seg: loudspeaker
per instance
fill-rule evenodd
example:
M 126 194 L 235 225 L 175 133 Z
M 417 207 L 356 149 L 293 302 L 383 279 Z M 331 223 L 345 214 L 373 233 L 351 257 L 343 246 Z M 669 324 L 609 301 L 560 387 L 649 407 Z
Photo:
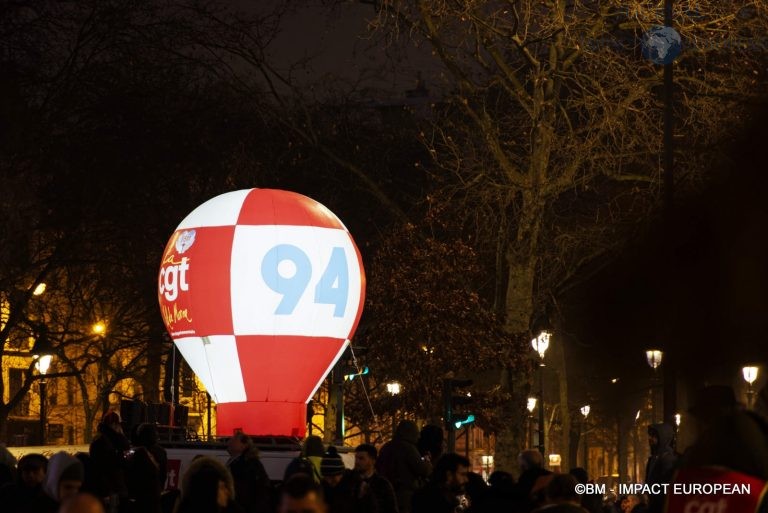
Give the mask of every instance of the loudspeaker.
M 147 410 L 146 402 L 133 400 L 121 399 L 120 406 L 120 417 L 125 428 L 129 431 L 130 433 L 133 427 L 146 422 Z
M 147 409 L 147 422 L 166 426 L 171 425 L 170 422 L 172 418 L 171 407 L 171 403 L 149 403 Z
M 180 427 L 186 427 L 188 422 L 188 413 L 189 409 L 188 406 L 178 404 L 174 406 L 173 414 L 174 416 L 174 421 L 173 425 Z

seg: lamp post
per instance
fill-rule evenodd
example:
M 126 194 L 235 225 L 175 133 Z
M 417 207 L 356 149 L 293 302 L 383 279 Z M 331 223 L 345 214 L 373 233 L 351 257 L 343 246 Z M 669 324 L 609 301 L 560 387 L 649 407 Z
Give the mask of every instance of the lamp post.
M 655 390 L 657 383 L 657 370 L 662 363 L 663 355 L 663 351 L 656 349 L 650 349 L 645 351 L 648 364 L 653 370 L 653 377 L 651 383 L 651 403 L 652 423 L 656 423 Z
M 742 368 L 743 379 L 747 382 L 748 386 L 747 395 L 747 408 L 752 410 L 754 399 L 754 393 L 753 384 L 757 378 L 758 374 L 758 367 L 754 366 L 746 366 Z
M 590 412 L 590 405 L 586 405 L 582 407 L 581 406 L 580 411 L 584 418 L 583 428 L 584 448 L 584 468 L 589 476 L 589 470 L 588 466 L 589 462 L 588 445 L 588 427 L 587 422 L 588 416 Z
M 387 392 L 391 394 L 393 401 L 394 406 L 392 416 L 392 437 L 394 437 L 396 429 L 397 423 L 397 417 L 398 407 L 397 400 L 399 395 L 401 391 L 401 386 L 399 382 L 391 382 L 386 384 Z
M 494 455 L 481 455 L 481 459 L 483 467 L 484 477 L 485 481 L 487 482 L 491 467 L 493 466 L 494 460 Z
M 538 432 L 538 449 L 544 457 L 546 454 L 545 450 L 544 415 L 544 394 L 543 377 L 544 358 L 552 334 L 548 331 L 544 330 L 539 333 L 539 335 L 532 340 L 532 345 L 534 349 L 538 354 L 540 358 L 539 369 L 539 378 L 540 384 L 538 412 L 539 413 Z
M 633 478 L 635 483 L 639 483 L 638 455 L 639 449 L 639 439 L 637 426 L 641 415 L 641 410 L 638 410 L 635 417 L 635 421 L 633 427 Z
M 50 367 L 52 356 L 48 339 L 45 330 L 41 328 L 41 332 L 35 342 L 33 349 L 33 356 L 36 360 L 35 367 L 42 377 L 39 382 L 40 406 L 39 424 L 41 445 L 45 445 L 46 439 L 47 416 L 46 411 L 47 383 L 45 377 Z
M 529 413 L 527 420 L 528 420 L 528 439 L 529 443 L 528 447 L 533 447 L 533 412 L 536 408 L 537 402 L 537 397 L 529 397 L 527 400 L 527 409 Z

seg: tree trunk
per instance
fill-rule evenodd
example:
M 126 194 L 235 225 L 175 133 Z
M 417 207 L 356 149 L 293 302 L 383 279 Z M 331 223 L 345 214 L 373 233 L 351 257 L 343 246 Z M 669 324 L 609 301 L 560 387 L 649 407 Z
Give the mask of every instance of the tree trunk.
M 527 373 L 507 367 L 503 371 L 500 378 L 502 390 L 512 395 L 511 401 L 503 407 L 500 415 L 503 420 L 496 434 L 496 446 L 494 458 L 495 469 L 516 473 L 517 469 L 517 456 L 525 447 L 525 422 L 526 418 L 525 403 L 527 392 L 530 386 L 530 377 Z M 536 262 L 534 258 L 521 262 L 515 261 L 515 255 L 511 250 L 508 254 L 509 264 L 505 311 L 505 328 L 509 334 L 528 334 L 533 302 L 533 288 Z
M 553 356 L 550 360 L 550 364 L 554 366 L 558 377 L 558 388 L 559 392 L 558 397 L 560 405 L 561 431 L 561 437 L 559 450 L 561 457 L 561 467 L 565 472 L 572 467 L 578 466 L 576 459 L 571 459 L 570 443 L 571 441 L 571 417 L 568 398 L 568 393 L 567 370 L 563 337 L 558 337 L 551 346 L 553 352 Z
M 10 410 L 4 403 L 0 408 L 0 443 L 5 443 L 6 445 L 10 445 L 8 438 L 8 418 Z

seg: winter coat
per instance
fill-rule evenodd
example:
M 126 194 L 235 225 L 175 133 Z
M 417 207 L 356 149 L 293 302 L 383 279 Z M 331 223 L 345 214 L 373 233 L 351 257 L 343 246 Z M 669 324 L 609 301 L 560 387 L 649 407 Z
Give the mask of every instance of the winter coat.
M 269 478 L 263 465 L 258 456 L 258 451 L 253 450 L 245 452 L 234 458 L 227 464 L 234 480 L 235 496 L 235 501 L 247 513 L 268 513 L 271 509 L 271 490 Z
M 431 463 L 422 459 L 417 447 L 417 443 L 419 436 L 419 430 L 414 422 L 405 420 L 398 425 L 394 437 L 381 448 L 376 464 L 376 471 L 389 480 L 393 487 L 397 498 L 399 511 L 403 513 L 409 512 L 413 495 L 420 485 L 430 474 L 432 470 Z
M 674 439 L 674 430 L 672 426 L 666 423 L 650 425 L 649 430 L 653 430 L 657 433 L 658 442 L 656 446 L 651 448 L 651 454 L 646 465 L 645 484 L 651 485 L 658 484 L 671 483 L 675 469 L 678 463 L 679 456 L 674 449 L 673 445 Z M 649 496 L 649 511 L 653 513 L 660 513 L 664 507 L 665 496 L 662 494 L 653 494 Z

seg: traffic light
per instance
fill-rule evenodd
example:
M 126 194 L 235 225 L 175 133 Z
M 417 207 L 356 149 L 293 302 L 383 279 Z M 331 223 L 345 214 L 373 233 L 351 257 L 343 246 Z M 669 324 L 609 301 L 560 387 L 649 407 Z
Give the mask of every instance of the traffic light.
M 352 367 L 348 369 L 345 369 L 344 380 L 347 381 L 352 381 L 356 376 L 360 376 L 368 374 L 369 370 L 368 366 L 365 366 L 360 369 L 356 369 Z
M 444 418 L 446 428 L 448 436 L 447 443 L 449 452 L 455 452 L 456 434 L 456 430 L 473 422 L 475 418 L 474 414 L 463 412 L 459 412 L 460 407 L 471 403 L 472 399 L 471 394 L 465 390 L 461 390 L 472 385 L 474 381 L 467 379 L 444 378 L 443 383 L 443 396 Z
M 456 429 L 460 429 L 462 426 L 470 424 L 474 422 L 475 418 L 474 414 L 465 414 L 453 418 L 454 421 L 453 424 Z
M 459 407 L 469 404 L 473 401 L 471 395 L 468 391 L 460 390 L 472 385 L 474 381 L 467 379 L 460 379 L 446 378 L 444 381 L 443 393 L 444 409 L 444 419 L 446 426 L 450 429 L 455 422 L 461 418 L 466 418 L 466 415 L 461 415 L 457 414 Z M 474 416 L 471 418 L 474 420 Z

